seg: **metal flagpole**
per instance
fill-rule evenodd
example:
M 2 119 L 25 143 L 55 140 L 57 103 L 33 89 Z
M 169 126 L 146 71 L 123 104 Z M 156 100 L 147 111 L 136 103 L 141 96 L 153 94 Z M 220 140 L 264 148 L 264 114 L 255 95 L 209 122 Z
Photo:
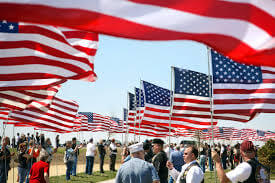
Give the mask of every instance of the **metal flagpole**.
M 208 72 L 209 88 L 209 93 L 210 105 L 211 121 L 212 138 L 212 145 L 214 149 L 214 132 L 213 127 L 214 129 L 213 124 L 213 90 L 212 86 L 213 82 L 213 77 L 211 77 L 211 56 L 210 49 L 211 48 L 207 47 L 208 59 Z M 215 164 L 213 165 L 214 167 L 214 173 L 215 183 L 217 183 L 216 171 Z
M 14 168 L 14 157 L 13 160 L 13 183 L 14 183 L 14 173 L 15 175 Z M 14 138 L 15 126 L 13 124 L 13 135 L 12 140 Z M 13 145 L 15 148 L 15 143 Z M 16 142 L 16 139 L 15 140 Z
M 171 66 L 171 83 L 170 88 L 171 86 L 170 91 L 170 108 L 169 123 L 169 132 L 168 141 L 169 147 L 168 145 L 169 151 L 169 158 L 170 156 L 170 151 L 171 135 L 171 120 L 172 116 L 173 100 L 173 74 L 174 68 L 175 67 Z
M 138 117 L 139 123 L 139 143 L 140 141 L 141 134 L 140 133 L 141 121 L 140 112 L 141 112 L 140 108 L 141 110 L 141 93 L 142 89 L 141 91 L 142 83 L 141 79 L 140 80 L 139 96 L 139 114 L 138 112 L 139 116 L 139 119 Z
M 135 112 L 136 112 L 134 120 L 134 143 L 136 140 L 136 128 L 137 114 L 137 104 L 136 97 L 136 93 L 134 90 L 135 94 L 134 92 L 135 96 Z M 136 91 L 136 88 L 135 89 Z
M 127 109 L 126 124 L 126 128 L 125 139 L 125 143 L 127 147 L 128 145 L 128 131 L 129 133 L 128 128 L 128 117 L 130 108 L 129 104 L 130 106 L 129 102 L 129 98 L 130 100 L 129 95 L 129 91 L 127 94 Z

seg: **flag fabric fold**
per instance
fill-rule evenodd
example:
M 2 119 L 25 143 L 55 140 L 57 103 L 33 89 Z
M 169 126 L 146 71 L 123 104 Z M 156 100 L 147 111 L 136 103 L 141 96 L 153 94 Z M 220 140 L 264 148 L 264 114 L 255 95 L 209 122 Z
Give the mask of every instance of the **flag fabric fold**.
M 0 90 L 37 90 L 42 89 L 65 82 L 68 79 L 93 81 L 97 78 L 94 72 L 94 58 L 98 45 L 98 36 L 96 33 L 60 28 L 36 24 L 21 23 L 12 23 L 4 20 L 0 22 L 0 81 Z
M 179 0 L 169 1 L 160 1 L 154 0 L 150 1 L 138 0 L 107 0 L 103 1 L 99 0 L 90 1 L 80 0 L 76 4 L 74 0 L 58 1 L 51 0 L 47 1 L 26 0 L 0 0 L 0 18 L 15 21 L 29 22 L 62 26 L 83 30 L 87 30 L 114 36 L 144 40 L 177 40 L 184 39 L 197 41 L 208 45 L 223 54 L 230 57 L 235 60 L 251 64 L 271 66 L 275 66 L 274 60 L 275 56 L 275 13 L 274 15 L 275 4 L 274 0 L 255 1 L 251 0 L 243 1 L 239 0 L 235 1 L 229 0 L 224 1 L 216 0 L 211 0 L 183 1 Z M 11 8 L 15 13 L 10 13 Z

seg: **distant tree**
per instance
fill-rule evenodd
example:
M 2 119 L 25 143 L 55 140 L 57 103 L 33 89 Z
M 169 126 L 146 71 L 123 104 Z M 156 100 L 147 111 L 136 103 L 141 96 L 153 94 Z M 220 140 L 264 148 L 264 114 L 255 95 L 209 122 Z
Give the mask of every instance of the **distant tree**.
M 258 158 L 260 162 L 266 166 L 268 166 L 272 172 L 273 171 L 275 170 L 275 141 L 271 139 L 269 139 L 265 144 L 265 145 L 261 147 L 258 151 Z

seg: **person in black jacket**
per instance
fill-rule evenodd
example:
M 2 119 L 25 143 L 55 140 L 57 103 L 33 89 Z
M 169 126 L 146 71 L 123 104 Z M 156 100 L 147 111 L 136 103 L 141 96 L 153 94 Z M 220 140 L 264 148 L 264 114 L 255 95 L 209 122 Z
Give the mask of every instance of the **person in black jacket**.
M 103 164 L 104 166 L 104 160 L 106 153 L 106 148 L 104 144 L 104 140 L 102 138 L 99 143 L 98 147 L 100 162 L 100 173 L 104 173 Z
M 153 151 L 155 155 L 152 160 L 152 162 L 154 166 L 158 173 L 158 175 L 160 179 L 160 183 L 168 183 L 168 167 L 167 169 L 166 164 L 168 159 L 166 154 L 163 150 L 163 146 L 164 142 L 163 140 L 156 138 L 158 139 L 153 139 L 152 143 L 153 145 Z

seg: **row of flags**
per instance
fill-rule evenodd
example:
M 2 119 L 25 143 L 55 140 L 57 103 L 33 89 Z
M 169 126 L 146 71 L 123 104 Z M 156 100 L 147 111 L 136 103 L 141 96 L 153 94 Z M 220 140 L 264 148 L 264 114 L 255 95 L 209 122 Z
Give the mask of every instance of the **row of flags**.
M 59 1 L 50 0 L 46 1 L 28 0 L 0 0 L 0 19 L 7 19 L 10 21 L 18 21 L 69 27 L 74 29 L 91 31 L 113 36 L 143 40 L 192 40 L 203 43 L 215 49 L 224 55 L 241 62 L 250 64 L 271 66 L 275 66 L 274 60 L 275 56 L 275 45 L 274 40 L 275 36 L 275 16 L 274 14 L 275 4 L 274 0 L 255 1 L 229 0 L 223 1 L 217 0 L 207 1 L 203 0 L 189 1 L 160 1 L 156 0 L 146 1 L 118 0 L 114 1 L 110 0 L 102 1 L 98 0 L 90 1 L 79 0 L 77 3 L 73 0 Z
M 260 141 L 266 141 L 270 139 L 271 139 L 275 140 L 275 132 L 270 131 L 266 131 L 251 129 L 246 129 L 248 128 L 243 129 L 239 129 L 231 127 L 214 127 L 213 130 L 211 128 L 202 130 L 199 133 L 194 135 L 201 138 L 201 139 L 208 140 L 212 138 L 212 132 L 213 134 L 215 139 L 222 140 L 241 140 Z
M 124 119 L 128 119 L 128 125 L 129 124 L 137 123 L 150 125 L 167 126 L 179 128 L 196 129 L 206 129 L 210 127 L 212 120 L 214 126 L 218 124 L 218 120 L 228 120 L 240 122 L 248 122 L 261 113 L 275 113 L 275 107 L 274 103 L 275 97 L 275 69 L 271 67 L 260 67 L 242 64 L 235 62 L 231 59 L 227 58 L 213 50 L 209 51 L 211 59 L 213 76 L 198 72 L 174 67 L 172 67 L 173 79 L 172 83 L 173 87 L 172 91 L 145 81 L 141 81 L 141 89 L 135 87 L 135 93 L 128 93 L 128 118 L 125 115 Z

